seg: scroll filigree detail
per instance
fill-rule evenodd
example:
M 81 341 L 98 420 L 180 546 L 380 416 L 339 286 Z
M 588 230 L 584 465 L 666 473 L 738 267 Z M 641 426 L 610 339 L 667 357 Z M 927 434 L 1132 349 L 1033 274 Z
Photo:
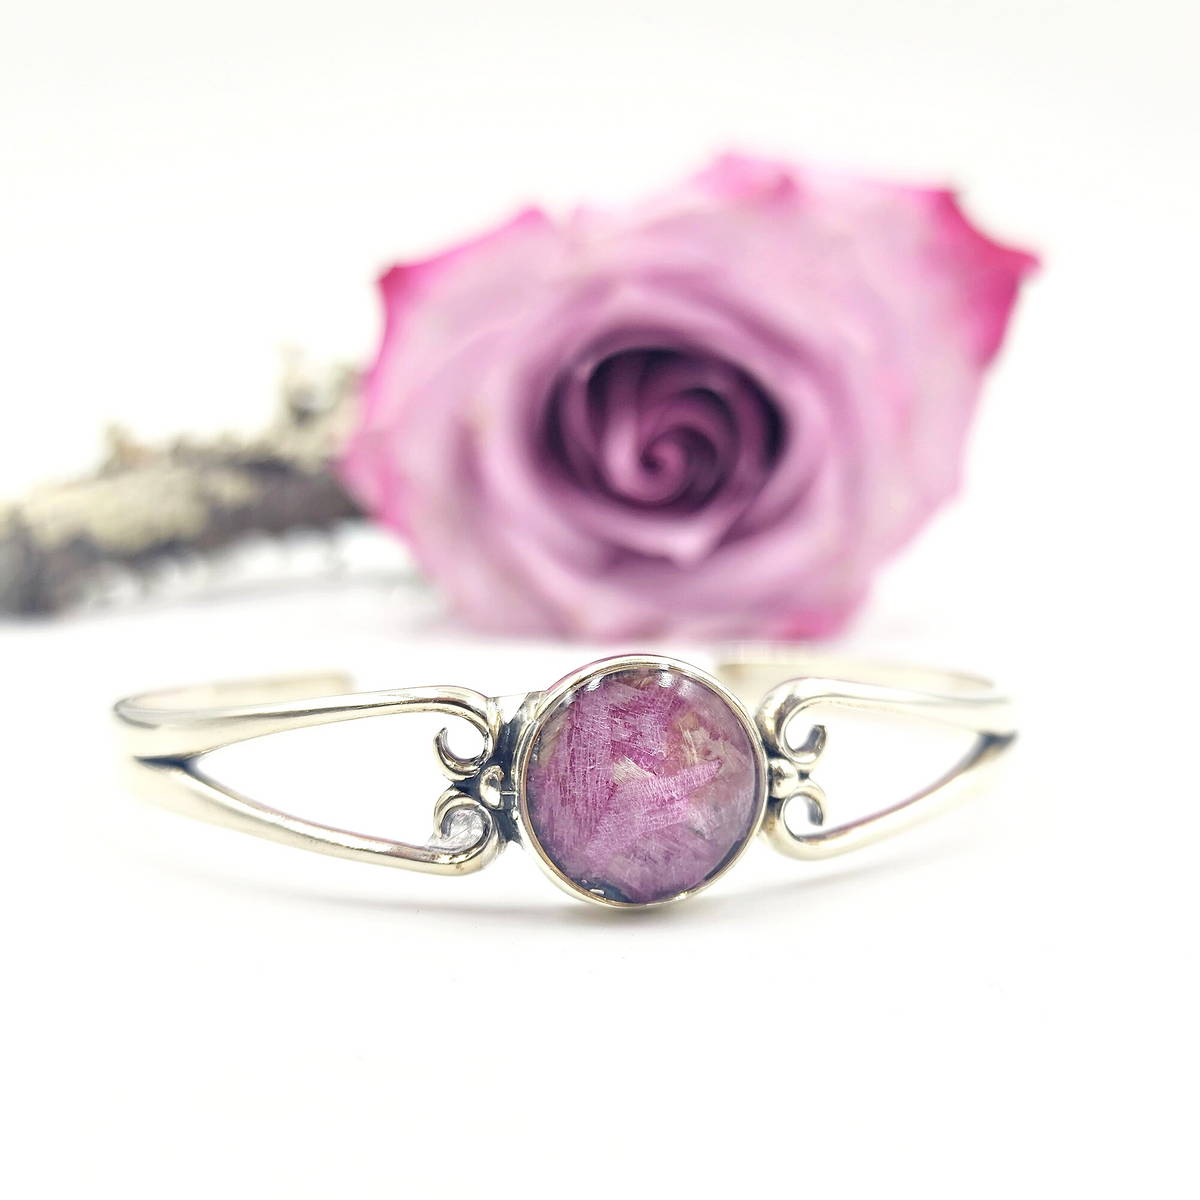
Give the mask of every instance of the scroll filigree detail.
M 790 683 L 775 689 L 766 696 L 756 712 L 756 720 L 767 756 L 769 775 L 768 805 L 763 827 L 764 833 L 770 841 L 793 838 L 785 820 L 786 809 L 794 802 L 803 803 L 809 823 L 816 826 L 824 825 L 827 798 L 820 786 L 809 777 L 826 746 L 827 732 L 824 725 L 814 724 L 799 745 L 792 745 L 788 736 L 790 723 L 812 700 L 807 690 Z
M 449 730 L 443 727 L 434 738 L 434 749 L 440 769 L 455 784 L 444 792 L 435 805 L 434 820 L 435 837 L 440 844 L 465 848 L 488 843 L 493 846 L 491 858 L 502 849 L 505 841 L 495 811 L 501 807 L 504 767 L 496 760 L 503 720 L 498 705 L 494 700 L 464 689 L 455 689 L 454 703 L 439 707 L 439 711 L 461 717 L 482 736 L 482 747 L 473 755 L 458 755 L 449 747 Z

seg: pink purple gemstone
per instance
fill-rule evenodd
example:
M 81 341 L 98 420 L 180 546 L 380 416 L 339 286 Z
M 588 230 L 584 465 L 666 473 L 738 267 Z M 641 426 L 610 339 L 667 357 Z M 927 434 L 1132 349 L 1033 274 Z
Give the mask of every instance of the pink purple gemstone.
M 525 803 L 530 828 L 543 852 L 563 875 L 583 889 L 623 903 L 640 904 L 666 899 L 701 885 L 719 871 L 752 833 L 759 805 L 760 783 L 754 745 L 744 722 L 723 696 L 703 682 L 667 668 L 621 667 L 594 676 L 563 698 L 544 720 L 533 744 L 525 775 Z

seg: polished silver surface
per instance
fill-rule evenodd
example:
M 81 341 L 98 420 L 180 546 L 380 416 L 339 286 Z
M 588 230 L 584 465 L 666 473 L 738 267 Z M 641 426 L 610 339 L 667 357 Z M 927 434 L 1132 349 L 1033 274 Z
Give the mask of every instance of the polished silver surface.
M 303 849 L 430 873 L 463 874 L 483 869 L 511 841 L 522 842 L 548 876 L 572 895 L 602 906 L 631 908 L 586 891 L 562 875 L 530 833 L 524 798 L 524 772 L 541 723 L 565 694 L 599 675 L 630 666 L 668 669 L 699 681 L 725 699 L 751 735 L 757 754 L 759 796 L 755 829 L 702 888 L 730 869 L 757 831 L 777 851 L 797 859 L 824 859 L 864 846 L 927 819 L 968 794 L 1002 758 L 1016 737 L 1011 704 L 985 680 L 955 673 L 798 655 L 788 648 L 749 646 L 730 650 L 717 664 L 715 676 L 676 659 L 652 655 L 622 655 L 585 666 L 545 692 L 496 699 L 453 685 L 349 694 L 350 680 L 337 674 L 156 691 L 121 701 L 113 709 L 135 788 L 146 798 L 179 813 Z M 321 825 L 255 802 L 204 774 L 201 756 L 226 745 L 306 726 L 415 712 L 433 712 L 466 720 L 483 739 L 479 753 L 465 758 L 450 752 L 445 729 L 434 739 L 438 763 L 451 784 L 433 804 L 433 835 L 419 846 Z M 812 776 L 827 741 L 826 727 L 813 723 L 801 740 L 792 735 L 792 724 L 821 710 L 847 708 L 919 718 L 976 734 L 974 745 L 956 765 L 908 799 L 836 828 L 823 829 L 827 801 Z M 794 832 L 785 817 L 790 804 L 802 804 L 812 831 Z M 669 899 L 676 900 L 700 890 L 699 886 Z
M 826 859 L 865 846 L 928 819 L 969 795 L 1002 759 L 1016 738 L 1012 703 L 983 678 L 954 672 L 880 664 L 867 664 L 824 657 L 804 657 L 763 648 L 751 647 L 730 653 L 718 665 L 716 674 L 741 695 L 760 693 L 763 687 L 769 688 L 756 709 L 756 718 L 772 770 L 771 793 L 762 830 L 763 838 L 780 853 L 799 859 Z M 855 709 L 919 719 L 977 734 L 969 751 L 944 774 L 907 799 L 845 825 L 813 833 L 794 833 L 785 819 L 789 803 L 804 803 L 810 824 L 820 826 L 824 823 L 825 795 L 810 777 L 826 744 L 826 727 L 814 724 L 799 747 L 793 749 L 789 725 L 810 709 Z
M 130 761 L 132 783 L 141 796 L 179 813 L 303 849 L 431 873 L 466 874 L 488 865 L 504 845 L 494 811 L 473 794 L 452 786 L 436 801 L 434 837 L 422 846 L 362 835 L 316 823 L 261 805 L 205 775 L 198 761 L 203 754 L 240 741 L 305 727 L 368 717 L 431 711 L 467 720 L 483 736 L 483 749 L 472 759 L 457 758 L 448 748 L 444 729 L 434 745 L 443 771 L 455 784 L 483 776 L 496 745 L 501 719 L 498 705 L 481 694 L 463 688 L 423 688 L 344 695 L 351 682 L 346 676 L 330 675 L 223 684 L 150 693 L 118 702 L 114 711 Z

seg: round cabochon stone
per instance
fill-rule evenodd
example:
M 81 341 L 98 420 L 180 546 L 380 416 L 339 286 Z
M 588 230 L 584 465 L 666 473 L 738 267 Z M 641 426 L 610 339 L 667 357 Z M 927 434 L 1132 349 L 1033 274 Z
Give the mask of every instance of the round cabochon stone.
M 533 743 L 525 772 L 525 805 L 530 829 L 547 858 L 578 888 L 618 902 L 636 905 L 664 900 L 695 888 L 711 879 L 752 834 L 759 804 L 760 784 L 754 743 L 742 719 L 726 699 L 706 683 L 668 667 L 618 666 L 607 672 L 602 668 L 563 697 L 544 718 Z

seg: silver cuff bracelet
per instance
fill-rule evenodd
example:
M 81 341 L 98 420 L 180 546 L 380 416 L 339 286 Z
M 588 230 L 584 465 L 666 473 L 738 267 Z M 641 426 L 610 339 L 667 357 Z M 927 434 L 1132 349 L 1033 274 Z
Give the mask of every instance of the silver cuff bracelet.
M 583 900 L 610 907 L 640 908 L 682 899 L 710 885 L 734 864 L 757 834 L 779 852 L 796 859 L 823 859 L 854 850 L 924 820 L 965 795 L 1016 739 L 1010 703 L 985 680 L 941 671 L 843 662 L 760 649 L 728 654 L 711 674 L 673 658 L 636 654 L 603 659 L 575 671 L 547 690 L 496 699 L 453 685 L 349 694 L 350 680 L 337 675 L 214 685 L 145 694 L 120 701 L 114 711 L 140 793 L 174 811 L 299 848 L 437 874 L 467 874 L 487 866 L 510 840 L 521 843 L 556 884 Z M 199 756 L 236 742 L 317 724 L 411 712 L 434 712 L 464 719 L 483 737 L 483 749 L 469 759 L 450 752 L 445 729 L 434 739 L 439 765 L 452 783 L 434 805 L 434 835 L 423 846 L 377 838 L 318 824 L 262 805 L 217 783 L 200 769 Z M 819 705 L 919 717 L 978 735 L 967 754 L 948 772 L 904 801 L 835 828 L 824 828 L 825 796 L 811 776 L 826 743 L 825 727 L 814 724 L 801 740 L 788 736 L 791 722 Z M 795 833 L 784 817 L 793 801 L 803 804 L 809 829 Z

